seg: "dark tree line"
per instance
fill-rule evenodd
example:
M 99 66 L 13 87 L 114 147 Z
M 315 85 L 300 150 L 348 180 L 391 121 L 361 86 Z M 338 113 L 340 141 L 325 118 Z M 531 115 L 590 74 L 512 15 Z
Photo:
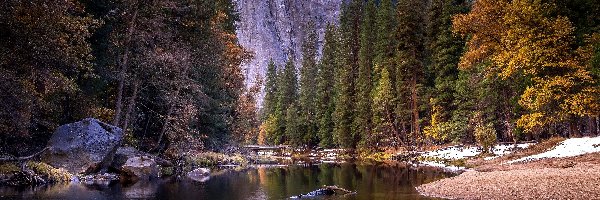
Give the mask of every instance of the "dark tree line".
M 59 125 L 76 121 L 86 117 L 94 117 L 121 127 L 125 130 L 125 142 L 147 151 L 175 154 L 185 151 L 219 146 L 231 140 L 241 143 L 254 140 L 245 136 L 256 131 L 257 124 L 254 104 L 256 89 L 245 89 L 240 64 L 251 56 L 237 42 L 234 23 L 239 19 L 232 0 L 200 0 L 196 1 L 162 0 L 145 1 L 139 0 L 104 0 L 28 1 L 8 0 L 0 5 L 0 86 L 1 90 L 0 129 L 3 151 L 14 153 L 27 150 L 11 148 L 22 145 L 34 147 L 43 146 L 55 128 Z

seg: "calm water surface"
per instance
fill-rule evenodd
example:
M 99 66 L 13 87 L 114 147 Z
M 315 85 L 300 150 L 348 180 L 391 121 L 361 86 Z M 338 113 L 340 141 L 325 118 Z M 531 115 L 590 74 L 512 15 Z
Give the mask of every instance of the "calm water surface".
M 285 199 L 291 196 L 307 193 L 318 188 L 323 185 L 335 185 L 358 192 L 354 195 L 336 196 L 315 199 L 342 199 L 346 200 L 371 199 L 399 200 L 404 199 L 430 199 L 419 195 L 414 188 L 421 184 L 431 182 L 448 176 L 448 174 L 432 169 L 424 169 L 414 170 L 399 164 L 366 165 L 345 163 L 346 164 L 325 164 L 309 166 L 271 167 L 262 167 L 237 171 L 233 170 L 225 171 L 203 183 L 184 180 L 179 181 L 171 180 L 166 180 L 147 182 L 141 182 L 131 185 L 124 185 L 117 183 L 106 186 L 90 186 L 79 184 L 58 185 L 23 189 L 0 187 L 0 198 L 37 199 L 203 199 L 212 200 L 225 199 L 229 200 L 244 199 Z

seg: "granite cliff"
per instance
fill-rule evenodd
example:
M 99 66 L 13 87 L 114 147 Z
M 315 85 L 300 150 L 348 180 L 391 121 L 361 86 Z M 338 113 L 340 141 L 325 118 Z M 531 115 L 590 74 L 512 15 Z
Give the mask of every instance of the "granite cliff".
M 290 55 L 295 61 L 296 66 L 301 66 L 301 48 L 307 25 L 311 20 L 315 22 L 316 29 L 319 36 L 319 49 L 322 49 L 324 32 L 328 23 L 336 23 L 339 15 L 342 0 L 237 0 L 236 3 L 241 19 L 237 25 L 238 29 L 237 32 L 240 44 L 250 51 L 254 52 L 254 58 L 243 66 L 247 78 L 246 82 L 247 86 L 253 83 L 257 72 L 263 77 L 268 63 L 271 57 L 278 66 L 283 66 Z

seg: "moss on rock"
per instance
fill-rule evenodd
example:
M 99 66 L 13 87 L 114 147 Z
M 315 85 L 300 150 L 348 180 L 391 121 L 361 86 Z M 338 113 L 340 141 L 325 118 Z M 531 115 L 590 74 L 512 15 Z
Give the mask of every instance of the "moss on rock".
M 46 178 L 48 182 L 56 183 L 65 182 L 70 182 L 73 176 L 73 175 L 66 170 L 61 168 L 55 168 L 45 163 L 41 162 L 38 162 L 31 161 L 27 162 L 27 167 L 34 171 L 37 174 Z
M 14 173 L 20 171 L 20 168 L 16 165 L 13 163 L 2 163 L 4 164 L 0 164 L 0 174 L 5 175 L 9 175 Z

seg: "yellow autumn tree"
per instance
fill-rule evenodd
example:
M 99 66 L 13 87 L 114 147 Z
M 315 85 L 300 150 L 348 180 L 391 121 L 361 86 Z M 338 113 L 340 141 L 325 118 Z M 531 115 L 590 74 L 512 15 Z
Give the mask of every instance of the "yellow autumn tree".
M 467 46 L 467 51 L 461 59 L 461 67 L 466 68 L 485 63 L 491 63 L 488 73 L 496 74 L 505 79 L 516 76 L 522 76 L 531 77 L 532 83 L 525 89 L 518 103 L 529 111 L 516 122 L 518 126 L 531 133 L 538 133 L 553 124 L 564 122 L 570 122 L 574 116 L 587 116 L 593 114 L 593 109 L 598 110 L 598 89 L 586 64 L 586 57 L 583 50 L 577 52 L 574 48 L 574 29 L 570 21 L 565 17 L 551 15 L 549 11 L 554 9 L 555 5 L 538 1 L 526 0 L 501 1 L 485 0 L 475 1 L 473 9 L 470 13 L 456 16 L 453 21 L 455 32 L 470 37 Z

